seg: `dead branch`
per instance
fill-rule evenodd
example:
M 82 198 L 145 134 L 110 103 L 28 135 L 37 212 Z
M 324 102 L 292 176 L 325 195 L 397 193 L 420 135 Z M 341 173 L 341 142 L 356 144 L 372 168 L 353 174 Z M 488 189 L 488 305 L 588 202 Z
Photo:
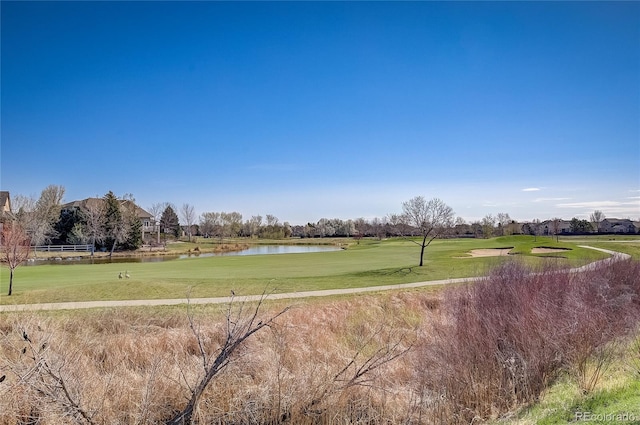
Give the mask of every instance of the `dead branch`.
M 212 380 L 217 375 L 229 364 L 235 351 L 249 338 L 264 327 L 272 326 L 275 320 L 289 310 L 289 306 L 265 320 L 258 320 L 258 316 L 263 303 L 267 296 L 264 292 L 257 304 L 249 314 L 245 314 L 245 303 L 241 303 L 234 314 L 234 297 L 232 296 L 227 309 L 226 318 L 226 334 L 225 341 L 219 349 L 217 356 L 212 360 L 207 356 L 201 334 L 195 328 L 190 320 L 192 330 L 197 338 L 205 370 L 205 373 L 191 392 L 191 396 L 185 408 L 166 423 L 171 425 L 186 424 L 191 424 L 194 412 L 202 395 Z

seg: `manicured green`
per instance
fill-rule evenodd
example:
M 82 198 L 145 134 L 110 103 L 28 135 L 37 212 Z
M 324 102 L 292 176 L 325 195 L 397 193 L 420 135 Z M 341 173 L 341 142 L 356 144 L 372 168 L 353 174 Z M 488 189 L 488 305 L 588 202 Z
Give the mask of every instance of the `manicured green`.
M 513 247 L 512 251 L 525 261 L 532 264 L 579 265 L 607 256 L 596 251 L 579 248 L 573 243 L 563 242 L 557 243 L 550 238 L 516 236 L 490 239 L 462 239 L 436 240 L 427 248 L 424 267 L 418 267 L 420 247 L 408 239 L 364 240 L 357 244 L 352 240 L 344 239 L 343 244 L 349 243 L 348 249 L 332 252 L 252 256 L 195 258 L 153 263 L 125 263 L 90 265 L 54 265 L 22 266 L 15 271 L 14 295 L 7 297 L 8 271 L 3 269 L 0 275 L 0 304 L 11 304 L 97 300 L 144 299 L 227 296 L 232 289 L 239 294 L 260 294 L 266 289 L 284 292 L 383 285 L 482 275 L 508 257 L 492 257 L 472 258 L 467 254 L 471 249 Z M 531 248 L 538 246 L 571 248 L 559 254 L 530 255 Z M 118 279 L 118 274 L 127 270 L 131 279 Z
M 564 237 L 560 239 L 561 241 L 602 248 L 629 254 L 635 259 L 640 259 L 640 235 L 595 235 L 591 236 L 586 236 Z

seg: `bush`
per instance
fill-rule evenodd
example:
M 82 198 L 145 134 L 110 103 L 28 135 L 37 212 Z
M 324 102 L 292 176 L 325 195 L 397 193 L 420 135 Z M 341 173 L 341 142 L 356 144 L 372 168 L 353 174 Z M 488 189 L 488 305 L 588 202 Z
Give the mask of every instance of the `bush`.
M 468 423 L 477 419 L 486 419 L 508 411 L 522 404 L 535 401 L 561 371 L 575 371 L 585 391 L 593 389 L 606 363 L 608 352 L 605 348 L 608 342 L 626 333 L 638 323 L 638 277 L 640 273 L 640 263 L 629 261 L 608 264 L 590 272 L 578 273 L 548 269 L 534 273 L 515 261 L 499 267 L 487 278 L 473 285 L 447 291 L 444 297 L 442 312 L 417 354 L 423 373 L 421 390 L 431 400 L 437 400 L 437 406 L 449 423 Z

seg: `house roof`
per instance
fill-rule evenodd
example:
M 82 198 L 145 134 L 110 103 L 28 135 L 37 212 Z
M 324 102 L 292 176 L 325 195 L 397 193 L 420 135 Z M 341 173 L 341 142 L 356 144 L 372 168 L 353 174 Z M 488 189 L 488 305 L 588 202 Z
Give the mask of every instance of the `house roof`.
M 607 222 L 614 225 L 624 225 L 633 224 L 633 222 L 629 219 L 620 219 L 610 218 L 606 218 L 601 222 Z
M 100 207 L 104 203 L 104 199 L 100 198 L 85 198 L 87 199 L 73 201 L 62 205 L 62 209 L 78 209 L 82 207 L 86 208 L 91 207 Z M 120 202 L 123 204 L 131 204 L 135 207 L 136 215 L 141 219 L 154 217 L 150 213 L 128 200 L 121 200 Z

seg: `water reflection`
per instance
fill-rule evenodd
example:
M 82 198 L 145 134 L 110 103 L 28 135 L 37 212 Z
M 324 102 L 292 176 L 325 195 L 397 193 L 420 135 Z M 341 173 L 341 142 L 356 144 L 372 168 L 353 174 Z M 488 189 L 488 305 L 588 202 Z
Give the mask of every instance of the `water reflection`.
M 170 261 L 180 259 L 231 256 L 262 255 L 308 253 L 334 251 L 340 250 L 340 247 L 330 246 L 311 246 L 281 245 L 262 245 L 248 248 L 244 250 L 218 253 L 195 253 L 179 255 L 144 256 L 140 257 L 112 257 L 114 258 L 102 257 L 86 258 L 74 257 L 46 259 L 31 258 L 26 265 L 52 265 L 91 264 L 130 263 L 148 263 Z
M 335 251 L 341 249 L 334 246 L 306 246 L 284 245 L 263 245 L 261 246 L 256 246 L 240 251 L 235 251 L 219 253 L 209 253 L 181 255 L 177 258 L 181 259 L 199 257 L 200 258 L 204 257 L 225 256 L 263 255 L 280 254 L 309 253 L 316 252 Z

